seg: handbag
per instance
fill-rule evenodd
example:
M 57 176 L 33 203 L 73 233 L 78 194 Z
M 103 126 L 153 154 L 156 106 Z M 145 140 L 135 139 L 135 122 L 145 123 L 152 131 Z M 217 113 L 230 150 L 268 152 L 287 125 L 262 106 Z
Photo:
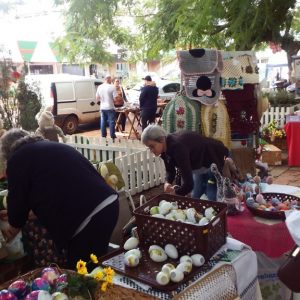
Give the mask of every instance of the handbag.
M 292 291 L 298 293 L 300 292 L 300 281 L 299 277 L 300 265 L 300 248 L 299 246 L 295 246 L 295 247 L 289 255 L 287 259 L 285 261 L 280 267 L 277 274 L 280 280 Z

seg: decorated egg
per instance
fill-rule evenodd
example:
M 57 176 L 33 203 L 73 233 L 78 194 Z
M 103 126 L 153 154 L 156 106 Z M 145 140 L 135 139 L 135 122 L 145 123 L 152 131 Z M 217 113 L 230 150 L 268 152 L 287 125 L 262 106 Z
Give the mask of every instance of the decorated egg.
M 255 202 L 253 206 L 253 207 L 257 209 L 260 205 L 259 204 Z
M 266 179 L 266 183 L 268 184 L 272 184 L 273 182 L 273 177 L 272 176 L 268 176 Z
M 1 291 L 0 292 L 0 300 L 18 300 L 18 299 L 11 291 L 5 289 Z
M 259 194 L 256 195 L 256 199 L 255 199 L 257 203 L 262 204 L 266 203 L 265 202 L 263 195 L 259 193 Z
M 27 283 L 23 280 L 16 280 L 18 281 L 14 281 L 8 288 L 9 291 L 13 293 L 16 297 L 21 298 L 26 296 L 26 295 L 29 291 L 29 287 Z
M 33 291 L 29 294 L 28 294 L 24 300 L 52 300 L 52 297 L 49 292 L 42 290 L 36 290 L 38 291 Z
M 49 267 L 42 269 L 42 273 L 41 277 L 44 279 L 46 279 L 52 286 L 55 282 L 55 281 L 59 276 L 59 274 L 57 270 L 53 268 Z
M 125 250 L 129 250 L 133 249 L 137 247 L 139 243 L 139 240 L 135 237 L 129 237 L 131 238 L 127 239 L 123 246 Z
M 67 283 L 67 278 L 68 280 L 67 275 L 68 274 L 62 274 L 57 278 L 56 283 Z
M 42 278 L 39 277 L 39 278 L 34 279 L 31 286 L 32 290 L 33 291 L 42 290 L 46 291 L 50 291 L 50 284 L 46 279 Z
M 246 202 L 248 206 L 253 207 L 255 202 L 253 198 L 254 197 L 251 197 L 247 198 Z
M 55 283 L 56 283 L 56 291 L 60 291 L 64 289 L 68 284 L 67 279 L 68 281 L 67 274 L 61 274 L 57 279 Z
M 273 197 L 271 200 L 272 205 L 275 206 L 276 206 L 281 203 L 279 199 L 277 197 Z
M 60 292 L 56 292 L 52 294 L 52 300 L 67 300 L 69 299 L 67 295 L 64 293 Z

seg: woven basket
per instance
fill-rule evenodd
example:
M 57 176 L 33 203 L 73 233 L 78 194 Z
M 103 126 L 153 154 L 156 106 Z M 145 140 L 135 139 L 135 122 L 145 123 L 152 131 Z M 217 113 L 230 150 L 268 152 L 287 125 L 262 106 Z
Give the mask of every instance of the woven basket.
M 259 209 L 254 208 L 250 206 L 246 203 L 247 207 L 252 214 L 263 218 L 272 219 L 280 219 L 285 220 L 285 212 L 283 211 L 267 211 Z M 275 197 L 277 198 L 282 202 L 289 200 L 289 201 L 296 200 L 300 203 L 300 198 L 296 196 L 280 193 L 262 193 L 263 196 L 266 201 L 270 201 Z M 255 194 L 254 197 L 255 199 Z
M 35 269 L 22 275 L 20 275 L 0 285 L 0 290 L 5 289 L 7 289 L 14 281 L 19 280 L 23 280 L 26 282 L 30 282 L 34 280 L 35 278 L 40 277 L 40 275 L 42 271 L 44 268 L 37 268 Z M 58 267 L 56 267 L 60 274 L 66 273 L 67 274 L 76 274 L 76 272 L 71 270 L 61 269 Z M 94 299 L 90 294 L 90 298 L 89 299 L 85 299 L 81 297 L 70 298 L 70 299 L 75 300 L 92 300 Z
M 109 287 L 105 293 L 101 292 L 100 285 L 93 296 L 90 293 L 90 297 L 88 299 L 80 296 L 73 297 L 68 299 L 72 300 L 101 300 L 105 299 L 114 300 L 125 300 L 132 299 L 143 300 L 147 300 L 158 299 L 156 298 L 134 290 L 115 285 L 113 287 Z M 41 272 L 44 268 L 37 268 L 25 274 L 16 277 L 0 285 L 0 290 L 8 288 L 10 284 L 17 280 L 23 280 L 27 282 L 31 281 L 40 276 Z M 62 269 L 58 269 L 60 273 L 72 274 L 76 274 L 76 271 Z
M 134 214 L 136 218 L 139 240 L 142 247 L 146 249 L 151 245 L 156 244 L 163 247 L 167 244 L 173 244 L 177 249 L 180 255 L 191 255 L 197 253 L 202 254 L 207 262 L 220 247 L 226 243 L 227 226 L 226 221 L 226 216 L 227 204 L 213 201 L 205 201 L 186 197 L 167 194 L 162 194 L 153 198 L 135 210 Z M 173 202 L 177 201 L 179 209 L 195 208 L 197 212 L 204 213 L 205 209 L 209 207 L 213 207 L 217 213 L 215 219 L 204 226 L 201 226 L 152 217 L 149 213 L 150 208 L 159 204 L 162 199 Z

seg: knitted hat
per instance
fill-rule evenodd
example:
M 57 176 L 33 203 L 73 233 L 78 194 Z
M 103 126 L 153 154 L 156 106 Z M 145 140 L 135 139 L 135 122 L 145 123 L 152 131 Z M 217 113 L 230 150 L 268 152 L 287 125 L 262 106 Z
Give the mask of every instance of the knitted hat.
M 41 126 L 45 127 L 46 126 L 50 126 L 54 125 L 54 117 L 52 113 L 48 111 L 44 111 L 44 113 L 43 111 L 39 117 L 38 121 L 38 125 Z

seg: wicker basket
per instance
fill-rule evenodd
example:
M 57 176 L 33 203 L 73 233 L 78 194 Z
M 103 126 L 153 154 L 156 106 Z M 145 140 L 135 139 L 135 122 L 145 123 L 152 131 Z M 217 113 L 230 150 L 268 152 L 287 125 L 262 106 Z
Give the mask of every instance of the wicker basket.
M 90 295 L 89 299 L 79 296 L 72 298 L 68 298 L 71 300 L 101 300 L 105 299 L 110 300 L 112 299 L 117 300 L 126 300 L 130 299 L 143 300 L 152 300 L 157 298 L 141 293 L 137 291 L 115 285 L 112 287 L 107 289 L 106 293 L 101 292 L 100 286 L 95 292 L 95 295 Z M 23 280 L 27 282 L 31 281 L 36 278 L 39 277 L 43 268 L 37 268 L 27 273 L 14 278 L 0 285 L 0 290 L 8 288 L 10 284 L 17 280 Z M 69 270 L 59 269 L 59 273 L 75 274 L 75 271 Z
M 283 211 L 266 211 L 261 209 L 257 209 L 248 205 L 246 201 L 246 203 L 247 207 L 252 214 L 263 218 L 272 219 L 280 219 L 285 220 L 285 212 Z M 262 194 L 264 198 L 267 202 L 273 200 L 271 199 L 275 197 L 277 198 L 282 202 L 286 201 L 287 200 L 291 201 L 293 200 L 297 200 L 300 205 L 300 198 L 296 196 L 280 193 L 262 193 Z M 255 194 L 254 197 L 255 199 Z
M 26 282 L 30 282 L 34 280 L 35 278 L 40 277 L 41 273 L 44 268 L 37 268 L 35 269 L 22 275 L 20 275 L 0 285 L 0 290 L 5 289 L 7 289 L 14 281 L 19 280 L 23 280 Z M 63 274 L 64 273 L 69 275 L 76 274 L 76 272 L 72 270 L 61 269 L 57 266 L 55 266 L 56 270 L 61 274 Z M 88 299 L 77 296 L 75 298 L 71 298 L 69 299 L 76 300 L 90 300 L 97 299 L 96 294 L 93 298 L 90 294 L 90 298 Z
M 135 210 L 134 214 L 136 218 L 138 233 L 141 246 L 147 249 L 151 245 L 156 244 L 163 247 L 169 243 L 174 245 L 177 249 L 180 255 L 190 255 L 198 253 L 203 255 L 206 261 L 210 259 L 220 247 L 226 243 L 227 226 L 226 221 L 226 215 L 227 205 L 223 203 L 212 201 L 206 201 L 180 196 L 176 196 L 168 194 L 162 194 L 153 198 Z M 206 225 L 201 226 L 152 217 L 149 213 L 150 207 L 158 205 L 162 199 L 173 202 L 177 201 L 179 209 L 195 208 L 197 212 L 204 213 L 205 208 L 213 207 L 217 213 L 216 217 Z

